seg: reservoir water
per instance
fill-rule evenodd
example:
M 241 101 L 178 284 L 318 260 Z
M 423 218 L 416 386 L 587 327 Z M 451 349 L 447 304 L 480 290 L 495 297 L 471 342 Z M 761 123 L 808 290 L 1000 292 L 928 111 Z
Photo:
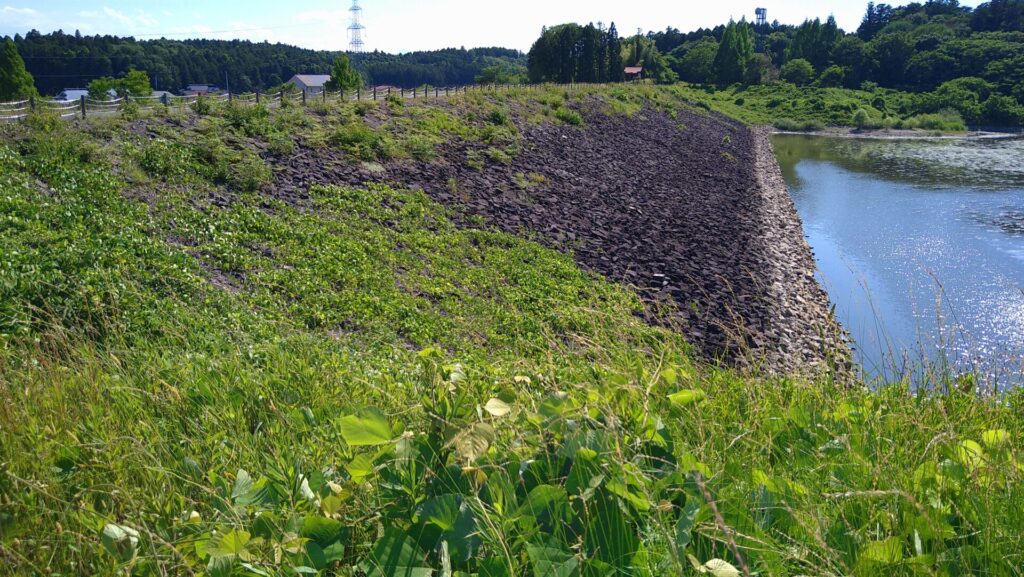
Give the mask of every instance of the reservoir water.
M 857 357 L 868 379 L 890 380 L 908 377 L 917 385 L 929 386 L 928 376 L 935 368 L 952 367 L 956 372 L 982 375 L 981 385 L 992 390 L 1023 383 L 1024 365 L 1024 139 L 875 140 L 776 134 L 773 144 L 819 268 L 819 278 L 835 307 L 836 316 L 851 335 Z

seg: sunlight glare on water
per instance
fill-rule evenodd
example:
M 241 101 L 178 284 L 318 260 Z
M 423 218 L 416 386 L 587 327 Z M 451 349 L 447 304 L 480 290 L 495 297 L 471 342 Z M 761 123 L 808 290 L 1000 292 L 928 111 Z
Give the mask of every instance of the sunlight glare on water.
M 837 315 L 854 340 L 856 352 L 869 378 L 899 378 L 912 366 L 949 363 L 957 370 L 980 372 L 993 387 L 1020 384 L 1024 355 L 1024 139 L 873 140 L 779 135 L 772 140 L 819 267 L 819 278 L 836 306 Z

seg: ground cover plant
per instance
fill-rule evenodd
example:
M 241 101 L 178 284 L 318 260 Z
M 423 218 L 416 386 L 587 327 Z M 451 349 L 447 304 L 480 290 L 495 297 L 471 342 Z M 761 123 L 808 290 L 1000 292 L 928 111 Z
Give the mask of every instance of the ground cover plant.
M 748 375 L 698 362 L 678 333 L 643 323 L 637 294 L 580 269 L 571 259 L 526 237 L 499 232 L 401 185 L 312 186 L 300 201 L 265 194 L 278 157 L 313 146 L 340 146 L 355 163 L 433 161 L 424 151 L 461 139 L 511 155 L 524 145 L 510 118 L 574 124 L 577 98 L 599 98 L 610 114 L 641 115 L 643 102 L 666 111 L 686 104 L 672 89 L 618 87 L 475 95 L 442 103 L 331 104 L 270 110 L 223 107 L 127 120 L 104 118 L 73 125 L 42 115 L 3 131 L 0 158 L 0 575 L 473 575 L 482 576 L 685 575 L 1019 575 L 1024 560 L 1023 397 L 978 398 L 965 380 L 936 374 L 931 391 L 913 392 L 905 382 L 874 391 L 831 379 Z M 523 187 L 540 178 L 523 174 Z
M 679 96 L 715 111 L 755 124 L 770 125 L 784 131 L 813 131 L 833 127 L 845 127 L 863 129 L 915 129 L 944 132 L 963 132 L 967 130 L 965 115 L 958 109 L 963 108 L 970 116 L 971 110 L 965 108 L 970 99 L 950 98 L 940 93 L 915 94 L 885 89 L 857 90 L 841 88 L 800 87 L 782 82 L 771 85 L 743 87 L 737 85 L 727 89 L 683 84 L 676 85 L 673 89 Z M 972 116 L 972 122 L 977 123 L 980 117 Z

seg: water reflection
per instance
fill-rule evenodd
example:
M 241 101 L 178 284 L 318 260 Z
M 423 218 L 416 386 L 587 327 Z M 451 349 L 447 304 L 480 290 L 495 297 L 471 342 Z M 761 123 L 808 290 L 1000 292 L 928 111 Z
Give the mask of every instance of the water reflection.
M 775 149 L 820 268 L 819 276 L 836 307 L 837 315 L 851 334 L 868 376 L 892 379 L 911 373 L 924 380 L 929 365 L 949 363 L 959 370 L 978 370 L 997 383 L 1020 382 L 1024 356 L 1024 139 L 993 140 L 885 141 L 780 135 L 774 138 Z

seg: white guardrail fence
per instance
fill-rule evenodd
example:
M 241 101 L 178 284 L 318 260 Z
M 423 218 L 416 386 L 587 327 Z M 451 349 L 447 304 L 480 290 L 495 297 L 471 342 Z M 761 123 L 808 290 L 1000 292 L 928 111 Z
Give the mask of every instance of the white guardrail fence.
M 375 87 L 335 91 L 321 90 L 298 90 L 269 93 L 254 92 L 240 94 L 226 93 L 180 96 L 169 95 L 141 97 L 128 96 L 107 100 L 96 100 L 83 95 L 76 101 L 56 101 L 36 98 L 0 103 L 0 122 L 11 122 L 23 120 L 34 111 L 51 111 L 65 119 L 86 118 L 91 115 L 118 114 L 131 105 L 141 108 L 164 107 L 186 107 L 194 105 L 201 100 L 216 102 L 232 102 L 244 104 L 262 104 L 269 107 L 278 107 L 290 102 L 307 104 L 315 100 L 329 101 L 346 100 L 380 100 L 395 95 L 405 99 L 428 98 L 439 98 L 471 92 L 497 91 L 534 88 L 539 85 L 495 85 L 491 84 L 453 87 L 423 87 L 412 89 L 389 87 Z

